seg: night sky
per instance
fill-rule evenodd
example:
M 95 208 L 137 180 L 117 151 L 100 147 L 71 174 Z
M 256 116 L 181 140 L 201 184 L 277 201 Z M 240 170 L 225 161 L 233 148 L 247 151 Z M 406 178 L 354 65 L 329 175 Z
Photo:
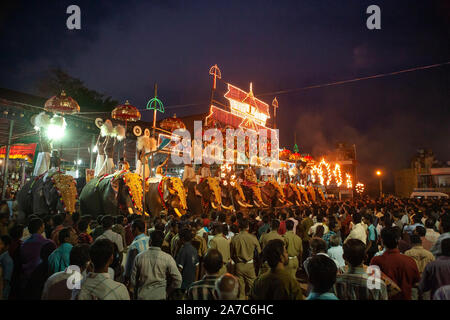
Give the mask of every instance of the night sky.
M 88 87 L 121 101 L 128 100 L 142 109 L 153 92 L 153 84 L 157 81 L 160 95 L 171 114 L 176 112 L 179 116 L 207 112 L 211 83 L 208 68 L 218 63 L 224 80 L 247 90 L 251 80 L 255 95 L 361 77 L 450 61 L 450 2 L 444 0 L 410 1 L 303 0 L 287 1 L 198 1 L 111 1 L 33 1 L 3 0 L 0 6 L 0 87 L 37 94 L 36 83 L 48 68 L 58 66 L 85 82 Z M 393 191 L 392 178 L 394 170 L 410 165 L 409 160 L 418 148 L 432 148 L 438 159 L 450 161 L 450 64 L 446 66 L 389 77 L 277 95 L 280 106 L 276 114 L 282 146 L 293 147 L 295 130 L 300 151 L 318 156 L 331 149 L 340 141 L 356 145 L 360 180 L 376 188 L 373 175 L 375 168 L 382 168 L 390 179 L 385 185 Z M 75 3 L 81 7 L 81 30 L 67 30 L 66 25 L 66 7 Z M 367 30 L 366 25 L 366 7 L 375 3 L 381 7 L 381 30 Z M 197 103 L 197 105 L 169 110 L 170 106 Z M 266 95 L 260 98 L 270 103 L 274 96 Z

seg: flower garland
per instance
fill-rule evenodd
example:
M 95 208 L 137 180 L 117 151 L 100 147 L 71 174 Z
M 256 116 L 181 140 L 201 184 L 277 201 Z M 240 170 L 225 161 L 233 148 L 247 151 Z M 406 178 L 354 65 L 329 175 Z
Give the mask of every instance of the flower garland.
M 75 212 L 75 206 L 77 195 L 76 183 L 73 177 L 69 175 L 67 175 L 60 173 L 55 173 L 51 178 L 59 197 L 65 211 L 71 213 L 71 214 Z

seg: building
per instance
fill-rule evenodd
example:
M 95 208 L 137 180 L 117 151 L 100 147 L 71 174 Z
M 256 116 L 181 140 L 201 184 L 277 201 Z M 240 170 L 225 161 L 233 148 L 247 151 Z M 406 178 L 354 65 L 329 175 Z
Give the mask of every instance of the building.
M 412 159 L 411 161 L 410 168 L 407 168 L 399 170 L 394 173 L 395 185 L 395 194 L 399 197 L 409 197 L 413 191 L 429 191 L 442 192 L 450 195 L 450 161 L 444 162 L 437 160 L 431 150 L 420 149 Z

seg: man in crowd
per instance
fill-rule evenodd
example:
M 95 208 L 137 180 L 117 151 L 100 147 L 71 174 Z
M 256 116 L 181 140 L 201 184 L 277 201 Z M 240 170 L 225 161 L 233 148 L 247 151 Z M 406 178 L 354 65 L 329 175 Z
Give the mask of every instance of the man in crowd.
M 192 283 L 187 292 L 187 296 L 189 300 L 216 300 L 215 291 L 215 283 L 219 276 L 219 271 L 223 266 L 223 261 L 221 253 L 216 249 L 209 249 L 206 254 L 204 258 L 202 263 L 206 272 L 205 276 L 200 280 Z
M 271 225 L 270 232 L 263 234 L 260 239 L 261 248 L 263 251 L 265 247 L 271 240 L 278 239 L 284 241 L 286 240 L 284 238 L 278 232 L 280 224 L 280 221 L 276 219 L 271 220 Z M 265 262 L 264 262 L 261 267 L 259 271 L 260 275 L 268 271 L 269 269 L 269 265 Z
M 328 257 L 323 255 L 314 255 L 310 260 L 308 264 L 309 271 L 308 276 L 308 281 L 311 287 L 311 291 L 306 300 L 339 300 L 331 291 L 336 280 L 337 271 L 337 267 L 334 261 Z
M 422 243 L 420 236 L 416 234 L 411 234 L 410 239 L 412 248 L 406 251 L 405 255 L 413 258 L 417 265 L 420 275 L 424 270 L 428 263 L 435 260 L 433 254 L 429 251 L 423 248 Z M 417 226 L 416 230 L 420 228 L 424 229 L 423 227 Z
M 373 280 L 369 279 L 369 276 L 363 265 L 366 254 L 366 247 L 362 241 L 357 239 L 350 239 L 343 246 L 344 254 L 343 256 L 348 265 L 348 270 L 343 274 L 338 275 L 334 287 L 334 291 L 337 297 L 341 300 L 388 300 L 387 288 L 384 282 L 375 276 Z
M 227 271 L 227 266 L 231 261 L 231 256 L 230 241 L 225 237 L 223 233 L 227 226 L 226 224 L 219 224 L 215 227 L 217 231 L 215 236 L 211 240 L 209 246 L 213 249 L 217 249 L 220 253 L 223 259 L 223 264 L 221 268 L 218 272 L 219 276 L 225 274 Z
M 395 227 L 386 227 L 382 229 L 381 234 L 382 243 L 386 250 L 382 255 L 373 257 L 370 265 L 375 265 L 379 267 L 383 273 L 389 277 L 401 288 L 401 292 L 390 298 L 393 300 L 411 300 L 412 287 L 420 280 L 420 274 L 416 262 L 411 257 L 401 254 L 398 248 L 398 235 Z
M 246 293 L 250 291 L 256 278 L 254 263 L 254 256 L 255 250 L 258 255 L 261 253 L 261 247 L 256 237 L 248 232 L 249 228 L 248 220 L 244 219 L 239 222 L 240 232 L 233 237 L 231 241 L 231 257 L 235 264 L 236 274 L 239 280 L 239 299 L 245 299 Z
M 65 270 L 69 266 L 70 260 L 70 253 L 74 245 L 78 244 L 78 236 L 73 228 L 68 227 L 59 231 L 58 235 L 60 246 L 55 250 L 51 254 L 48 259 L 49 269 L 50 274 L 51 274 Z
M 114 223 L 114 219 L 111 215 L 108 215 L 104 216 L 101 222 L 102 222 L 103 232 L 97 239 L 107 239 L 114 243 L 117 246 L 119 253 L 122 253 L 124 249 L 123 244 L 122 236 L 119 234 L 113 231 L 112 228 Z
M 431 249 L 431 251 L 435 257 L 442 255 L 441 244 L 441 242 L 445 239 L 450 238 L 450 213 L 445 213 L 447 214 L 442 215 L 440 219 L 440 223 L 439 228 L 441 232 L 441 234 L 438 238 L 436 242 Z
M 289 262 L 289 257 L 286 249 L 284 240 L 276 239 L 269 241 L 263 250 L 263 257 L 268 263 L 270 270 L 257 278 L 254 283 L 249 298 L 253 300 L 302 300 L 303 296 L 301 288 L 299 283 L 296 279 L 286 268 Z
M 124 276 L 124 281 L 126 285 L 130 279 L 132 270 L 134 263 L 135 257 L 142 252 L 146 251 L 149 247 L 149 237 L 145 235 L 145 223 L 141 220 L 135 219 L 132 223 L 131 229 L 134 236 L 134 240 L 130 245 L 128 249 L 125 267 Z
M 216 280 L 215 287 L 215 292 L 218 300 L 238 300 L 239 296 L 239 280 L 233 275 L 229 273 L 225 273 L 225 274 L 221 276 Z
M 294 279 L 296 276 L 297 270 L 299 266 L 299 256 L 301 260 L 303 249 L 302 240 L 299 236 L 294 233 L 294 222 L 289 219 L 286 222 L 286 227 L 287 231 L 284 235 L 284 239 L 286 246 L 289 261 L 286 269 L 292 276 Z
M 78 300 L 130 300 L 130 297 L 127 288 L 121 283 L 109 278 L 108 268 L 113 261 L 113 256 L 114 250 L 113 243 L 107 239 L 98 239 L 90 246 L 89 255 L 94 267 L 94 271 L 88 274 L 85 280 L 81 286 L 81 289 L 77 297 Z
M 165 300 L 170 293 L 175 289 L 180 288 L 182 281 L 182 277 L 172 256 L 160 250 L 164 240 L 164 234 L 160 231 L 154 231 L 150 236 L 149 248 L 136 256 L 133 266 L 130 280 L 129 289 L 135 299 L 142 300 Z
M 189 287 L 195 280 L 197 272 L 199 261 L 198 251 L 194 247 L 191 242 L 193 238 L 193 233 L 191 229 L 185 228 L 180 231 L 180 237 L 183 243 L 181 248 L 176 257 L 176 262 L 179 269 L 182 275 L 182 280 L 181 289 L 186 291 Z
M 361 214 L 357 213 L 355 213 L 352 218 L 353 224 L 353 226 L 349 234 L 344 242 L 344 243 L 349 240 L 352 239 L 356 239 L 361 240 L 365 245 L 366 243 L 367 237 L 366 228 L 365 224 L 362 222 L 362 218 Z
M 41 300 L 70 300 L 77 296 L 82 282 L 86 277 L 86 271 L 90 262 L 89 250 L 90 246 L 87 244 L 80 244 L 74 246 L 70 252 L 70 266 L 63 271 L 57 272 L 48 278 L 45 283 Z M 70 276 L 75 281 L 71 283 L 73 287 L 68 287 L 68 280 Z

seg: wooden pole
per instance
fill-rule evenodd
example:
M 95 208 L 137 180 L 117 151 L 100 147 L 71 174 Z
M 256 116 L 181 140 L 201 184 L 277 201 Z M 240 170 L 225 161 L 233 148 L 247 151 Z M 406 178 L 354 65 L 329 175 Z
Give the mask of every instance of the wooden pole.
M 152 136 L 156 141 L 156 112 L 157 114 L 156 105 L 155 107 L 153 117 L 153 125 L 152 132 Z M 153 177 L 154 156 L 153 152 L 151 156 L 151 157 L 149 177 Z M 157 95 L 157 83 L 155 83 L 154 86 L 154 96 L 156 99 Z M 145 164 L 145 159 L 144 162 Z
M 90 154 L 90 169 L 94 168 L 93 167 L 93 153 L 94 155 L 93 148 L 95 147 L 94 143 L 95 145 L 95 135 L 92 135 L 91 143 Z M 97 151 L 98 153 L 98 150 Z
M 14 120 L 10 120 L 10 124 L 7 149 L 6 151 L 5 158 L 5 164 L 3 178 L 3 184 L 2 195 L 2 199 L 5 200 L 6 190 L 8 182 L 8 169 L 10 150 L 11 143 L 13 128 L 14 124 Z

